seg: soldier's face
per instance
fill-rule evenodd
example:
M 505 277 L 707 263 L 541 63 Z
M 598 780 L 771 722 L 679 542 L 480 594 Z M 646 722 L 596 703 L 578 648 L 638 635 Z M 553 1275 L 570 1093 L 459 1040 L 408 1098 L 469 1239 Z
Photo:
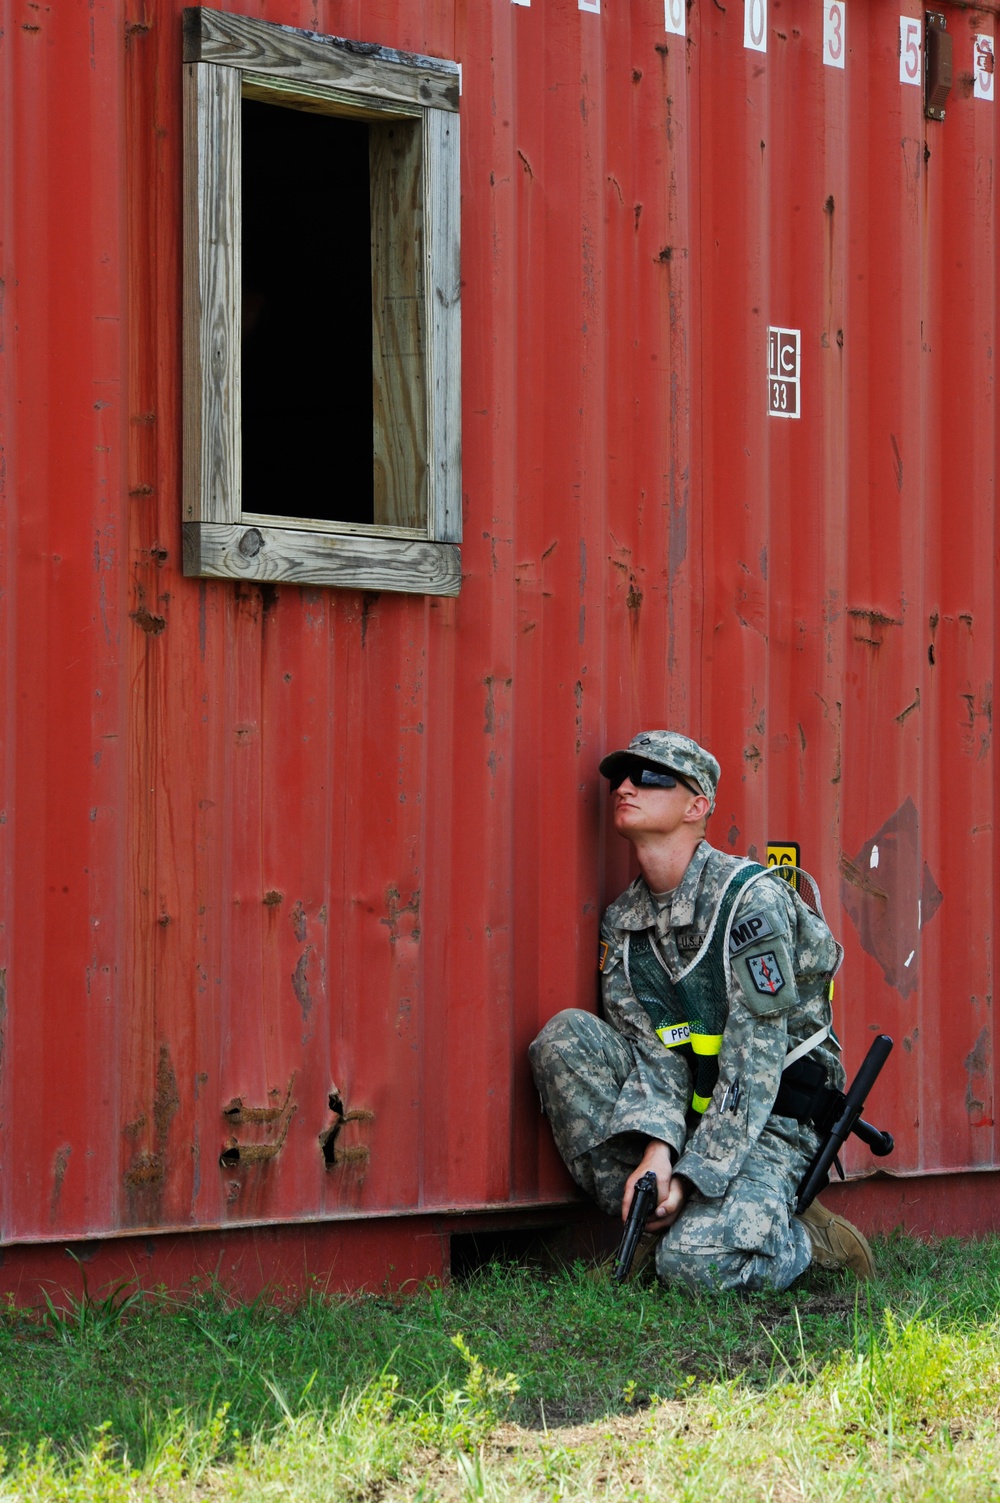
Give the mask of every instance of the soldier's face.
M 693 818 L 701 818 L 700 805 L 707 806 L 707 801 L 680 783 L 672 788 L 656 788 L 638 787 L 626 777 L 612 794 L 614 822 L 619 833 L 628 838 L 638 835 L 653 834 L 667 835 L 692 821 L 691 815 L 697 804 L 699 811 Z

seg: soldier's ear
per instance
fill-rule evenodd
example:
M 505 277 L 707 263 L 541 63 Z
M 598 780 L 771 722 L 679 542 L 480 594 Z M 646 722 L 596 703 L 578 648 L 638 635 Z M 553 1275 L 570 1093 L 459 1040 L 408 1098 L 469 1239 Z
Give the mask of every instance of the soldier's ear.
M 685 813 L 684 818 L 686 822 L 697 823 L 707 819 L 711 809 L 710 800 L 702 794 L 697 794 L 693 798 Z

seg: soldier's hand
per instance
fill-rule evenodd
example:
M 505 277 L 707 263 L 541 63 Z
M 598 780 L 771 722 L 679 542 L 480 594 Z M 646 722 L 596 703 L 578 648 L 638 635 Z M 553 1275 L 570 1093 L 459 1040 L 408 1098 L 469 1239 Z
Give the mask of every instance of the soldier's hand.
M 646 1223 L 647 1231 L 664 1231 L 672 1225 L 682 1209 L 687 1197 L 687 1183 L 673 1176 L 671 1153 L 667 1144 L 659 1140 L 650 1140 L 639 1164 L 627 1180 L 622 1205 L 622 1221 L 627 1221 L 636 1182 L 643 1174 L 651 1170 L 656 1174 L 658 1198 L 656 1210 Z

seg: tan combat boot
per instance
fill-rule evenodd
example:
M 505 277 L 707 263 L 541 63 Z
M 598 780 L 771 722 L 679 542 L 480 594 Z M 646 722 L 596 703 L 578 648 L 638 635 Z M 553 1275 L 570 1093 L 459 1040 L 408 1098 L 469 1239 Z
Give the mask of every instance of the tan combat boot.
M 860 1231 L 846 1219 L 827 1210 L 815 1199 L 799 1218 L 806 1227 L 812 1247 L 812 1264 L 828 1269 L 849 1268 L 859 1279 L 868 1279 L 874 1275 L 874 1265 L 869 1244 Z

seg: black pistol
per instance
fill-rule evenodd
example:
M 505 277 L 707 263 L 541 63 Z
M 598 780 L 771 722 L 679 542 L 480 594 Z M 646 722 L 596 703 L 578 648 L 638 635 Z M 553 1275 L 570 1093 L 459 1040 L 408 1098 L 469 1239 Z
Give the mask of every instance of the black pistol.
M 655 1210 L 658 1200 L 657 1180 L 654 1171 L 646 1171 L 636 1183 L 629 1212 L 621 1242 L 615 1256 L 613 1278 L 616 1283 L 623 1283 L 628 1277 L 638 1242 L 648 1219 Z
M 816 1124 L 821 1136 L 820 1145 L 798 1189 L 796 1212 L 800 1215 L 829 1181 L 830 1168 L 835 1164 L 842 1178 L 838 1155 L 845 1141 L 852 1133 L 861 1138 L 876 1156 L 886 1156 L 894 1150 L 893 1136 L 870 1125 L 860 1117 L 867 1097 L 893 1046 L 893 1040 L 888 1035 L 879 1035 L 873 1042 L 846 1094 L 831 1091 L 831 1102 L 822 1122 Z

